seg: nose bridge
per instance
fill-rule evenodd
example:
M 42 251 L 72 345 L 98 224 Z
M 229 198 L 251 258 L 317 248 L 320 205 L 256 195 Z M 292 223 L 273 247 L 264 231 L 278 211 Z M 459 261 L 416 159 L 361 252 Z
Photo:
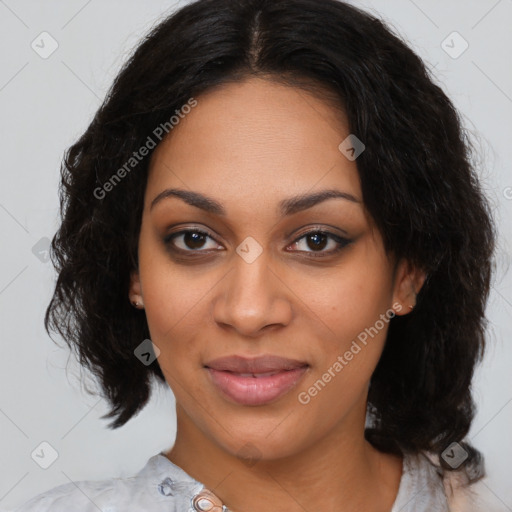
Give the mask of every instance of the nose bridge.
M 270 286 L 270 275 L 274 275 L 270 272 L 269 265 L 269 258 L 263 253 L 253 259 L 251 258 L 247 259 L 239 255 L 233 257 L 233 270 L 231 273 L 231 288 L 230 292 L 237 300 L 237 304 L 250 298 L 249 303 L 253 303 L 258 299 L 260 303 L 264 300 L 268 300 L 271 286 Z M 239 248 L 237 252 L 243 250 Z
M 279 323 L 284 324 L 289 321 L 290 307 L 282 291 L 276 282 L 277 278 L 269 266 L 269 253 L 256 245 L 253 240 L 246 240 L 239 245 L 231 261 L 232 268 L 225 277 L 222 296 L 216 303 L 214 315 L 217 322 L 230 325 L 241 333 L 248 335 L 253 335 L 267 325 Z

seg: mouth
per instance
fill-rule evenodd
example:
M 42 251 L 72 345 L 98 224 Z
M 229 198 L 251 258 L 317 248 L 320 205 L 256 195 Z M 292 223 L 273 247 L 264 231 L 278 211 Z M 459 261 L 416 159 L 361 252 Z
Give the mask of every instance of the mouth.
M 253 406 L 273 403 L 293 389 L 306 372 L 309 366 L 306 362 L 273 356 L 263 356 L 253 359 L 249 359 L 239 356 L 230 356 L 211 361 L 205 365 L 213 384 L 223 397 L 236 404 Z

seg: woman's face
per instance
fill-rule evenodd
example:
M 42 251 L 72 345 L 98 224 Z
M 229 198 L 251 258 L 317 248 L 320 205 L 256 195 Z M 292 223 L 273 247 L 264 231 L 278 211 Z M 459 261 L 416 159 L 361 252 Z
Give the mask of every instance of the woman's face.
M 150 166 L 139 243 L 139 273 L 132 276 L 131 292 L 142 296 L 152 341 L 160 351 L 158 362 L 177 400 L 179 421 L 231 454 L 242 453 L 248 442 L 265 460 L 299 453 L 328 436 L 342 436 L 357 430 L 362 437 L 368 383 L 382 351 L 390 317 L 408 309 L 405 271 L 386 256 L 381 237 L 365 213 L 356 163 L 338 148 L 349 134 L 344 115 L 302 90 L 255 78 L 226 86 L 198 97 L 196 106 L 184 115 L 154 152 Z M 292 361 L 276 360 L 259 356 L 274 356 Z M 160 195 L 171 188 L 182 192 Z M 215 359 L 238 356 L 223 363 Z

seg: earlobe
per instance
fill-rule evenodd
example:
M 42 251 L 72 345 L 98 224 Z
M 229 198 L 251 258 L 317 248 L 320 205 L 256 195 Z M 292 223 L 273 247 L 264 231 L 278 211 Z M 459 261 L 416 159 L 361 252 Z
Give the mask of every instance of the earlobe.
M 137 271 L 132 271 L 130 276 L 129 299 L 133 306 L 139 309 L 143 309 L 144 305 L 142 297 L 142 289 L 139 275 Z
M 393 309 L 397 315 L 404 315 L 410 313 L 416 305 L 416 297 L 423 286 L 426 279 L 426 273 L 422 270 L 413 266 L 404 259 L 398 264 L 395 276 L 393 303 Z

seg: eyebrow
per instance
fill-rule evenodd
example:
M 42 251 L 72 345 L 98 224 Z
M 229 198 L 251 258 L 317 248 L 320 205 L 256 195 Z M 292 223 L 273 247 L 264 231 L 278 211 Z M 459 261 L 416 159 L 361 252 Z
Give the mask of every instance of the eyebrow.
M 290 215 L 310 208 L 320 203 L 333 198 L 341 199 L 356 203 L 362 202 L 349 193 L 333 189 L 327 189 L 315 193 L 298 195 L 282 200 L 279 204 L 279 210 L 282 216 Z M 176 197 L 181 199 L 188 204 L 212 214 L 222 216 L 226 216 L 226 210 L 219 202 L 207 196 L 200 193 L 181 189 L 172 188 L 163 190 L 152 201 L 150 207 L 150 211 L 154 208 L 156 204 L 167 198 Z

